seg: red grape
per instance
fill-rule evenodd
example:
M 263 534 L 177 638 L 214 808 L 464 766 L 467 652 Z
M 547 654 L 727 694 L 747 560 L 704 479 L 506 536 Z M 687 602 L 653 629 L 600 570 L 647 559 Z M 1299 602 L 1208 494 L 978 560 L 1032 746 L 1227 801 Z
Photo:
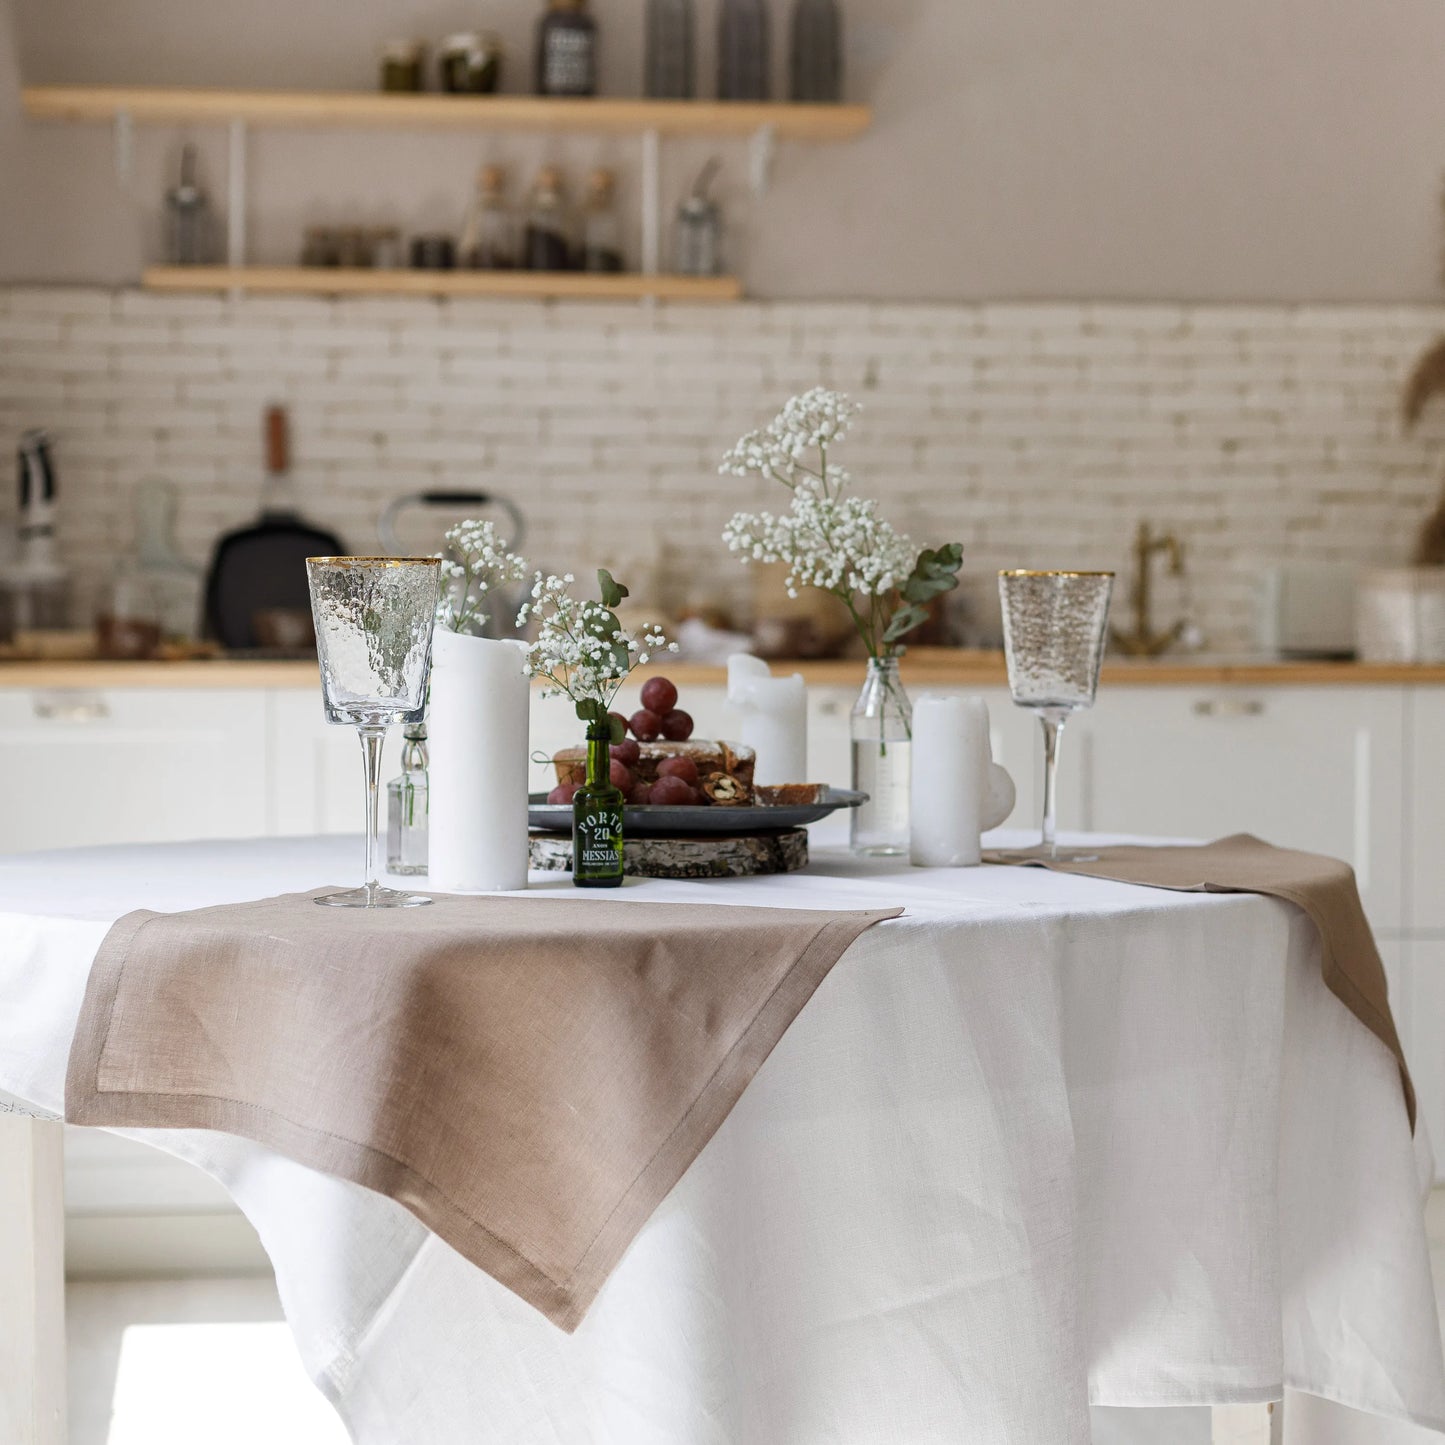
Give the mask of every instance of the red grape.
M 695 762 L 692 758 L 684 756 L 666 758 L 658 767 L 658 777 L 671 776 L 678 777 L 691 786 L 696 786 L 699 779 L 699 771 Z
M 692 804 L 697 796 L 694 789 L 681 778 L 669 776 L 661 776 L 651 788 L 651 803 L 657 806 L 684 806 Z
M 548 803 L 554 805 L 571 805 L 581 785 L 574 783 L 567 783 L 558 785 L 548 796 Z
M 674 709 L 663 716 L 660 722 L 661 735 L 670 741 L 686 741 L 692 736 L 695 724 L 693 718 L 685 711 Z
M 678 701 L 678 692 L 676 686 L 666 678 L 654 677 L 647 682 L 642 689 L 641 700 L 643 707 L 661 716 L 675 709 Z
M 611 745 L 611 756 L 613 760 L 619 761 L 629 768 L 635 768 L 640 760 L 640 745 L 631 738 L 625 738 L 622 742 Z
M 629 800 L 630 804 L 638 807 L 652 805 L 652 785 L 647 783 L 639 783 L 634 789 Z
M 636 778 L 630 769 L 623 763 L 613 758 L 610 768 L 610 780 L 613 786 L 619 789 L 626 796 L 630 795 L 636 784 Z
M 629 724 L 635 738 L 642 742 L 655 741 L 662 733 L 662 719 L 655 713 L 647 709 L 640 709 L 631 718 Z

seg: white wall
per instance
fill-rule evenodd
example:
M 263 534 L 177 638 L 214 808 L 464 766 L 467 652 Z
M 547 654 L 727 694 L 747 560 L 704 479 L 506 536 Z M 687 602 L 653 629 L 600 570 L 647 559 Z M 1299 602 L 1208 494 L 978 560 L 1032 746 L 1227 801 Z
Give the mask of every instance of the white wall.
M 852 94 L 877 106 L 877 128 L 855 146 L 785 151 L 775 191 L 761 207 L 746 201 L 741 146 L 727 146 L 737 256 L 754 295 L 773 297 L 1359 300 L 1426 299 L 1435 294 L 1440 245 L 1438 190 L 1445 122 L 1445 9 L 1433 0 L 1093 0 L 847 0 Z M 513 49 L 512 88 L 524 87 L 538 0 L 332 0 L 239 0 L 226 6 L 185 0 L 0 0 L 0 177 L 10 160 L 0 231 L 0 278 L 124 281 L 155 245 L 155 211 L 180 136 L 163 130 L 142 135 L 132 187 L 117 188 L 106 130 L 25 125 L 18 115 L 12 49 L 26 79 L 290 86 L 369 86 L 377 40 L 392 34 L 436 36 L 482 19 L 497 25 Z M 256 249 L 265 259 L 291 259 L 305 223 L 353 217 L 420 227 L 455 226 L 476 163 L 496 156 L 527 176 L 547 153 L 574 169 L 608 160 L 635 174 L 636 149 L 616 142 L 510 139 L 498 145 L 459 137 L 265 133 L 255 147 Z M 635 93 L 639 85 L 641 0 L 593 0 L 604 28 L 607 89 Z M 692 145 L 670 151 L 669 194 L 676 196 L 708 150 Z M 203 135 L 209 181 L 224 192 L 223 156 L 217 136 Z M 716 0 L 700 0 L 707 32 Z
M 64 551 L 94 591 L 130 541 L 133 485 L 153 473 L 178 485 L 182 545 L 203 561 L 217 533 L 254 515 L 260 475 L 260 410 L 274 396 L 291 402 L 303 506 L 357 550 L 372 549 L 376 516 L 391 496 L 424 488 L 482 485 L 515 497 L 528 515 L 533 559 L 559 569 L 604 565 L 665 602 L 748 601 L 749 577 L 721 546 L 718 533 L 735 507 L 785 501 L 761 486 L 716 476 L 720 453 L 743 432 L 767 420 L 786 396 L 822 380 L 854 392 L 866 409 L 843 463 L 920 544 L 962 540 L 971 579 L 986 594 L 998 566 L 1127 566 L 1131 534 L 1141 516 L 1176 530 L 1187 544 L 1194 609 L 1216 648 L 1247 644 L 1257 572 L 1282 557 L 1358 563 L 1402 561 L 1435 493 L 1445 446 L 1445 406 L 1432 412 L 1418 437 L 1401 436 L 1397 398 L 1408 366 L 1445 323 L 1445 307 L 1344 306 L 752 304 L 710 308 L 375 300 L 172 298 L 88 288 L 0 288 L 0 457 L 27 423 L 54 427 L 62 486 Z M 1183 605 L 1176 588 L 1160 585 L 1161 613 Z M 433 548 L 435 533 L 413 535 L 408 546 Z

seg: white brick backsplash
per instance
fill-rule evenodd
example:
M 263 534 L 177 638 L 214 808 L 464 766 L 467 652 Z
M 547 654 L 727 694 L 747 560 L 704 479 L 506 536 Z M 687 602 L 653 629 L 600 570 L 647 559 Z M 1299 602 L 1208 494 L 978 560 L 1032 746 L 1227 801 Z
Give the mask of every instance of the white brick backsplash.
M 824 381 L 853 390 L 866 409 L 846 458 L 857 480 L 921 541 L 963 540 L 974 591 L 990 589 L 989 571 L 1005 565 L 1128 566 L 1128 545 L 1140 517 L 1176 530 L 1186 543 L 1197 619 L 1217 647 L 1249 644 L 1258 570 L 1281 557 L 1370 565 L 1406 557 L 1445 466 L 1445 406 L 1408 438 L 1398 422 L 1398 391 L 1415 357 L 1445 326 L 1445 306 L 903 305 L 872 303 L 657 307 L 393 298 L 184 297 L 79 287 L 0 286 L 0 444 L 11 449 L 25 425 L 52 428 L 61 480 L 62 543 L 87 595 L 95 595 L 132 536 L 132 488 L 145 475 L 165 475 L 177 485 L 179 543 L 202 562 L 218 532 L 255 514 L 262 470 L 260 407 L 273 398 L 291 404 L 301 506 L 361 550 L 374 546 L 376 517 L 394 495 L 430 488 L 489 488 L 516 498 L 528 517 L 537 562 L 577 570 L 611 561 L 657 570 L 677 602 L 714 598 L 745 606 L 751 582 L 715 539 L 731 508 L 783 503 L 759 482 L 718 478 L 716 460 L 739 433 L 766 421 L 790 392 Z

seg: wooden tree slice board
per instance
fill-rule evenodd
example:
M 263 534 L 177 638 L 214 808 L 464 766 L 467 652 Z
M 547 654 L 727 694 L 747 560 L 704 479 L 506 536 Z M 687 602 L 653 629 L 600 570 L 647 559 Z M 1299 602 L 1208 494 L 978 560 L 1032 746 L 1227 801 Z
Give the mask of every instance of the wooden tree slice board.
M 801 871 L 809 861 L 807 829 L 800 829 L 746 836 L 696 836 L 672 839 L 660 838 L 627 839 L 624 848 L 624 874 L 636 877 L 688 879 L 761 876 Z M 572 866 L 572 839 L 567 835 L 534 832 L 530 836 L 530 860 L 533 870 L 570 873 Z

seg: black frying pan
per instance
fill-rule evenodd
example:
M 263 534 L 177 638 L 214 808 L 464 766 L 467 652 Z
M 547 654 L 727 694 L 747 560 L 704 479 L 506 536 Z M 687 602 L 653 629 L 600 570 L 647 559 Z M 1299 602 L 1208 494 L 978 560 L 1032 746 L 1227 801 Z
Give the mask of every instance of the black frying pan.
M 208 571 L 205 595 L 206 633 L 231 651 L 275 647 L 274 621 L 265 614 L 298 614 L 309 619 L 310 603 L 305 563 L 308 557 L 344 555 L 346 548 L 335 534 L 309 524 L 297 514 L 291 497 L 287 416 L 284 407 L 268 407 L 265 418 L 268 473 L 260 518 L 253 524 L 220 537 Z

